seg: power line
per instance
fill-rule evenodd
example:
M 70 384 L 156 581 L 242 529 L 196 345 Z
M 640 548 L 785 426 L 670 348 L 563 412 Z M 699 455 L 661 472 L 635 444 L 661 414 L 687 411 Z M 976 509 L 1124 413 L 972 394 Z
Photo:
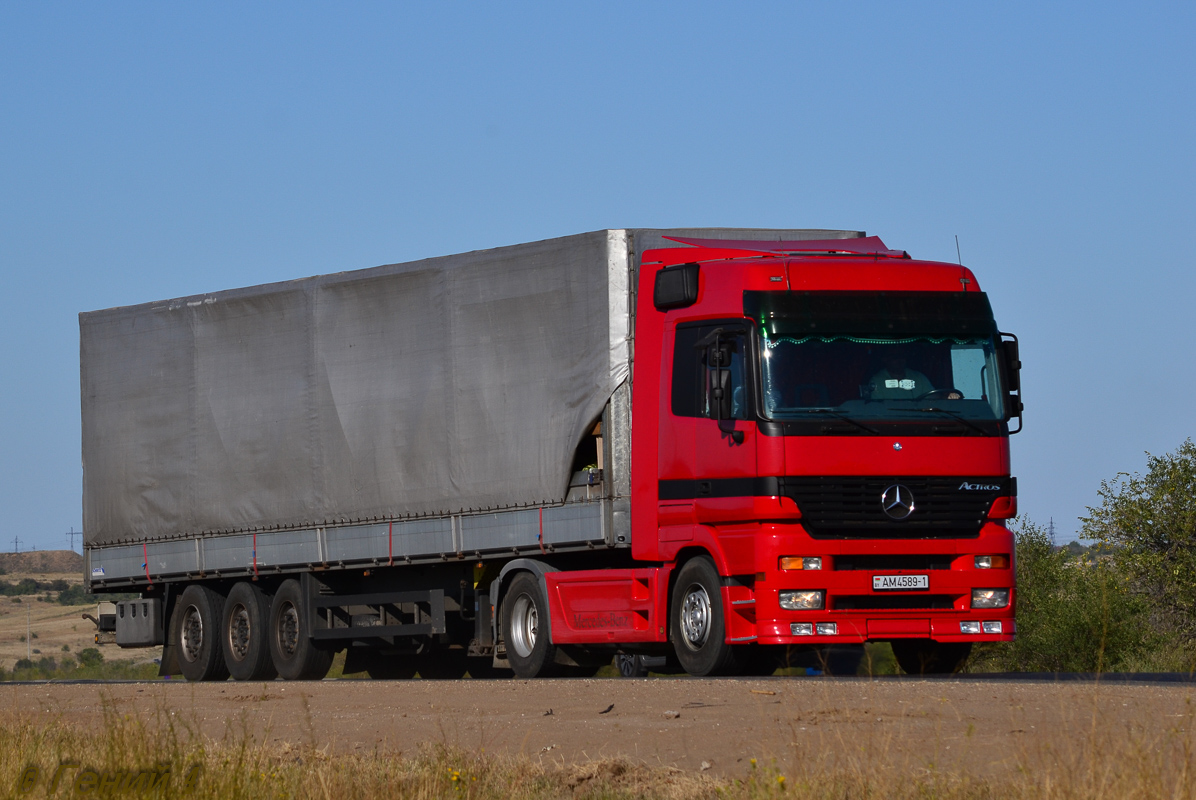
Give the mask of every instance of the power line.
M 75 548 L 74 543 L 74 537 L 79 536 L 77 537 L 82 537 L 82 532 L 77 532 L 73 531 L 73 525 L 68 533 L 63 534 L 70 538 L 70 548 L 73 552 Z

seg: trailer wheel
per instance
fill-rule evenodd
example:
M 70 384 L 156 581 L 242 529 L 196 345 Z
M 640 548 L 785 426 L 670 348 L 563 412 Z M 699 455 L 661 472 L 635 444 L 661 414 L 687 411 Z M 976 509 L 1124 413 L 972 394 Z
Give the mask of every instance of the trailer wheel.
M 678 572 L 673 592 L 670 617 L 670 637 L 681 665 L 689 674 L 699 677 L 727 673 L 735 668 L 734 650 L 725 641 L 725 624 L 719 576 L 711 560 L 705 557 L 697 557 L 685 563 Z
M 188 681 L 213 681 L 226 679 L 229 675 L 220 643 L 220 635 L 224 597 L 206 586 L 190 585 L 183 592 L 175 608 L 175 623 L 171 627 L 176 636 L 180 669 Z
M 521 572 L 512 581 L 502 604 L 502 627 L 507 657 L 516 677 L 527 679 L 556 673 L 555 648 L 550 642 L 542 621 L 549 619 L 547 604 L 537 577 L 527 572 Z
M 333 659 L 332 651 L 317 648 L 311 636 L 313 621 L 307 618 L 301 587 L 297 580 L 289 579 L 282 583 L 274 597 L 270 610 L 269 637 L 271 657 L 279 675 L 287 680 L 320 680 L 327 674 Z
M 902 670 L 911 675 L 951 674 L 961 670 L 972 649 L 972 643 L 945 643 L 922 639 L 898 639 L 891 642 L 895 658 Z
M 221 641 L 225 663 L 233 678 L 240 681 L 273 680 L 278 674 L 271 656 L 267 633 L 271 602 L 269 597 L 256 585 L 243 580 L 234 586 L 225 602 L 224 609 Z
M 649 670 L 645 664 L 642 656 L 636 655 L 619 653 L 614 658 L 614 664 L 621 677 L 628 678 L 643 678 L 648 676 Z

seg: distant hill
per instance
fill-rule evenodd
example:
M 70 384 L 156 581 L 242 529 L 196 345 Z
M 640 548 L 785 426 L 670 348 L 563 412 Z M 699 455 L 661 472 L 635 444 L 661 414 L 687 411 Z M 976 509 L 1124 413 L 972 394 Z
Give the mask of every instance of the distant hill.
M 19 553 L 0 553 L 0 568 L 7 573 L 33 574 L 44 573 L 83 573 L 83 556 L 71 550 L 58 551 L 34 551 Z

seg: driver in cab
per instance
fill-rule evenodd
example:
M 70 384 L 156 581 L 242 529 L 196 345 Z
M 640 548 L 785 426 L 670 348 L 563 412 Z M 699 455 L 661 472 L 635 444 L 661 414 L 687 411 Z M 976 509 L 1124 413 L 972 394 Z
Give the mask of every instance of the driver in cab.
M 900 352 L 889 352 L 883 358 L 884 367 L 870 379 L 871 391 L 870 400 L 908 400 L 917 399 L 934 391 L 934 387 L 925 375 L 906 366 L 906 356 Z

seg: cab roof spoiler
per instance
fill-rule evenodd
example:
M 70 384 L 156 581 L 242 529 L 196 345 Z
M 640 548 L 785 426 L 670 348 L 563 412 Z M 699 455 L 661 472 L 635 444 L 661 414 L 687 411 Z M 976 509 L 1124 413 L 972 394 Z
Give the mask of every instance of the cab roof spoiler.
M 666 236 L 662 238 L 696 247 L 790 254 L 848 254 L 890 258 L 909 259 L 910 255 L 906 251 L 889 249 L 878 236 L 836 239 L 786 241 L 732 240 Z

